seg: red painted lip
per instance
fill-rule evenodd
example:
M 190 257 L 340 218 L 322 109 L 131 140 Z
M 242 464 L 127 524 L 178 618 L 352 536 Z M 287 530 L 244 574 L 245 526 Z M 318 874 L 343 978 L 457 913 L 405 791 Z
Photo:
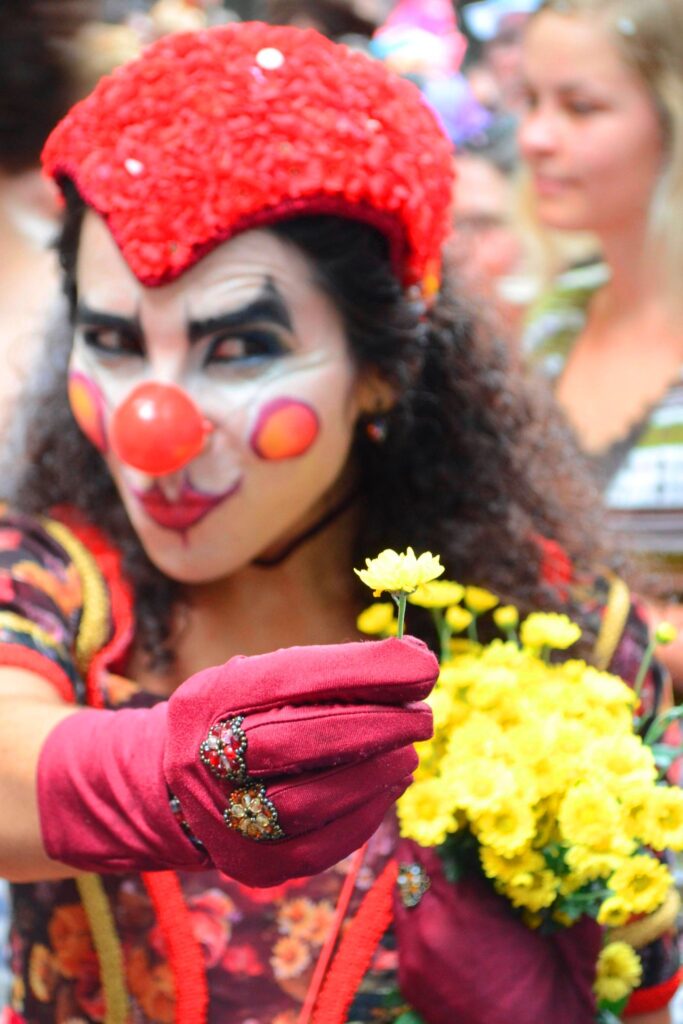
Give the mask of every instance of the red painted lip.
M 150 518 L 163 528 L 180 532 L 186 531 L 199 522 L 219 504 L 237 492 L 241 485 L 241 479 L 225 491 L 215 495 L 207 494 L 193 487 L 186 479 L 176 501 L 169 501 L 156 483 L 147 491 L 132 490 L 134 495 Z

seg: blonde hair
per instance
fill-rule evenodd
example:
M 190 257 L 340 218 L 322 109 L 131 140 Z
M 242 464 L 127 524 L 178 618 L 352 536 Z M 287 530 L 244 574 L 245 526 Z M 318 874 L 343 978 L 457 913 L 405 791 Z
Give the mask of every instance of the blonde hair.
M 548 11 L 564 15 L 597 16 L 605 24 L 626 64 L 636 73 L 649 91 L 660 115 L 664 136 L 666 163 L 650 204 L 650 244 L 664 262 L 665 285 L 680 305 L 683 286 L 683 0 L 543 0 L 534 18 Z

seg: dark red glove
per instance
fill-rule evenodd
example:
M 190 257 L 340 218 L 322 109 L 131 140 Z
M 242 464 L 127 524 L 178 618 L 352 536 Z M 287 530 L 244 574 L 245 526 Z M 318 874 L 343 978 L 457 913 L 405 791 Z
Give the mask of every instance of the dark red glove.
M 401 863 L 418 863 L 430 878 L 430 886 L 416 907 L 405 908 L 398 892 L 395 904 L 395 922 L 399 953 L 399 983 L 403 996 L 429 1024 L 593 1024 L 597 1012 L 592 988 L 596 962 L 602 943 L 602 931 L 592 919 L 584 918 L 572 927 L 546 937 L 526 927 L 485 879 L 466 876 L 455 884 L 446 880 L 438 854 L 405 840 L 399 844 L 398 858 Z
M 166 701 L 149 710 L 83 711 L 64 719 L 48 737 L 41 752 L 38 773 L 38 799 L 45 849 L 51 858 L 84 870 L 101 872 L 214 866 L 245 884 L 268 886 L 325 869 L 362 844 L 410 782 L 417 759 L 411 743 L 431 736 L 431 712 L 420 700 L 429 693 L 438 672 L 437 660 L 419 640 L 409 639 L 287 649 L 256 657 L 240 657 L 191 677 Z M 180 828 L 169 807 L 169 789 L 179 801 L 184 819 L 205 850 L 195 848 Z

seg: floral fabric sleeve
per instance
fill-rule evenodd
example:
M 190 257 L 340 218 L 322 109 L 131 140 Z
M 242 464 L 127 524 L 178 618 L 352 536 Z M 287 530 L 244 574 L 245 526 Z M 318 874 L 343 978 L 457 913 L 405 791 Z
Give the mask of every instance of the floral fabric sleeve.
M 83 585 L 80 573 L 64 543 L 65 537 L 73 537 L 60 523 L 47 519 L 36 519 L 1 508 L 0 513 L 0 664 L 33 670 L 51 681 L 65 700 L 80 703 L 84 701 L 85 687 L 78 663 L 78 639 L 83 616 Z

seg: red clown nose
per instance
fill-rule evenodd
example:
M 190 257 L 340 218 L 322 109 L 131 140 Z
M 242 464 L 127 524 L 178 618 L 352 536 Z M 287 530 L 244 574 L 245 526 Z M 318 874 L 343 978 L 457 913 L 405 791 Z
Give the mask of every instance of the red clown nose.
M 201 414 L 192 400 L 183 390 L 175 385 L 150 382 L 138 385 L 116 410 L 111 420 L 110 441 L 115 455 L 126 464 L 153 476 L 162 476 L 179 470 L 201 452 L 207 436 L 214 428 Z

